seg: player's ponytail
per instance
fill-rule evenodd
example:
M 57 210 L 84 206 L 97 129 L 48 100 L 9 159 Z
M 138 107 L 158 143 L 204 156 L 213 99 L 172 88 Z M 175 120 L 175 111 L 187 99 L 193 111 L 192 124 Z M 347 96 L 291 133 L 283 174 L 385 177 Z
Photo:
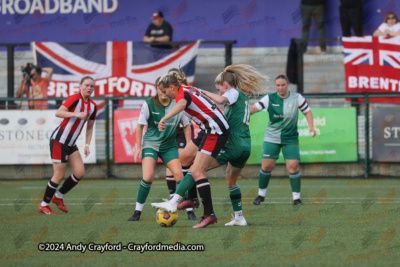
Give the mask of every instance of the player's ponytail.
M 243 64 L 234 64 L 236 65 L 231 65 L 225 68 L 223 72 L 218 75 L 215 80 L 215 84 L 223 84 L 223 82 L 227 82 L 231 86 L 238 89 L 242 92 L 247 95 L 265 95 L 268 91 L 268 85 L 269 78 L 266 76 L 260 73 L 253 67 L 249 65 Z

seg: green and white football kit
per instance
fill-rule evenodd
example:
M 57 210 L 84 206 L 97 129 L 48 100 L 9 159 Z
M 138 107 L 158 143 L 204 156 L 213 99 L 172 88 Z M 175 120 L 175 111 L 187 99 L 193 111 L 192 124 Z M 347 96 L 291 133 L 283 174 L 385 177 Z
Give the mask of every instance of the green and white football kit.
M 265 109 L 268 111 L 270 120 L 266 129 L 263 147 L 263 158 L 270 159 L 278 159 L 281 148 L 285 160 L 300 160 L 299 144 L 298 137 L 298 131 L 297 127 L 298 121 L 298 108 L 305 114 L 310 111 L 310 109 L 306 101 L 302 95 L 298 93 L 289 91 L 289 95 L 285 98 L 281 98 L 277 92 L 265 96 L 259 101 L 255 105 L 259 111 Z M 254 204 L 260 204 L 264 199 L 271 175 L 271 172 L 268 172 L 261 169 L 259 175 L 259 192 Z M 295 173 L 290 173 L 289 175 L 294 202 L 299 201 L 301 204 L 300 197 L 300 191 L 301 187 L 300 178 L 300 172 Z
M 166 123 L 166 127 L 165 131 L 161 132 L 158 129 L 158 122 L 176 105 L 176 101 L 172 99 L 168 106 L 164 106 L 160 103 L 155 103 L 153 99 L 149 99 L 143 104 L 139 118 L 138 123 L 144 125 L 148 125 L 147 130 L 142 139 L 142 158 L 147 157 L 152 157 L 156 160 L 160 157 L 165 164 L 166 164 L 173 159 L 179 158 L 178 148 L 176 140 L 176 129 L 180 122 L 184 127 L 189 124 L 189 119 L 182 113 L 179 114 L 170 119 Z

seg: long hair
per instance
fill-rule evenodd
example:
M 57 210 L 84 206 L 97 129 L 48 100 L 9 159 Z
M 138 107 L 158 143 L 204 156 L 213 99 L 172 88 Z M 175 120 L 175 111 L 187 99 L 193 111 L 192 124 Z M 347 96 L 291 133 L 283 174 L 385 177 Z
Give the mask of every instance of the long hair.
M 266 94 L 268 91 L 268 84 L 269 78 L 266 76 L 260 73 L 253 67 L 249 65 L 243 64 L 234 64 L 236 65 L 231 65 L 225 68 L 223 72 L 218 75 L 215 80 L 215 84 L 222 85 L 225 81 L 231 86 L 238 89 L 246 95 L 255 95 Z
M 182 86 L 183 85 L 187 86 L 188 84 L 188 82 L 185 73 L 181 70 L 183 69 L 179 68 L 179 74 L 178 74 L 174 71 L 170 71 L 169 74 L 162 75 L 157 84 L 157 86 L 161 86 L 164 88 L 171 86 L 169 85 L 174 85 L 178 87 Z
M 385 17 L 384 21 L 386 24 L 390 16 L 393 16 L 394 17 L 396 21 L 395 23 L 398 23 L 399 21 L 398 17 L 394 12 L 391 12 L 387 13 Z
M 157 85 L 160 79 L 160 77 L 158 77 L 155 82 L 156 90 L 156 95 L 152 97 L 152 98 L 154 102 L 157 106 L 161 106 L 161 104 L 159 100 L 158 93 L 157 91 L 158 85 Z

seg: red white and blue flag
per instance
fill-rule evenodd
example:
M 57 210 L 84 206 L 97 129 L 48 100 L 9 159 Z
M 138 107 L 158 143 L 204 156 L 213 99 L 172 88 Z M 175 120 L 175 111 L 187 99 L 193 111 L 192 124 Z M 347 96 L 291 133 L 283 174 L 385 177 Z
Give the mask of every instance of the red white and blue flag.
M 378 37 L 367 36 L 363 37 L 343 37 L 344 57 L 346 80 L 346 91 L 349 92 L 388 93 L 393 93 L 400 92 L 400 36 L 394 37 Z M 371 101 L 380 102 L 400 102 L 400 98 L 371 98 Z
M 36 63 L 44 67 L 53 67 L 54 73 L 47 93 L 48 97 L 67 97 L 79 92 L 79 82 L 82 77 L 88 75 L 93 77 L 96 82 L 94 97 L 113 96 L 151 96 L 156 94 L 154 82 L 156 78 L 166 74 L 169 69 L 181 67 L 185 73 L 189 83 L 193 85 L 196 59 L 200 41 L 184 46 L 176 50 L 158 48 L 131 42 L 78 43 L 37 42 L 32 45 Z M 99 113 L 102 113 L 103 103 L 99 103 Z

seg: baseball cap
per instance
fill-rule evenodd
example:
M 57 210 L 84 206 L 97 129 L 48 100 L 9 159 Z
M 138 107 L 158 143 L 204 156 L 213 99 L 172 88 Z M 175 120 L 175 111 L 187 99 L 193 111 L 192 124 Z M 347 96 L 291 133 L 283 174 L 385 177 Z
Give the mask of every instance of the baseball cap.
M 164 16 L 162 12 L 160 11 L 155 11 L 154 13 L 153 11 L 152 18 L 160 17 L 163 18 Z

